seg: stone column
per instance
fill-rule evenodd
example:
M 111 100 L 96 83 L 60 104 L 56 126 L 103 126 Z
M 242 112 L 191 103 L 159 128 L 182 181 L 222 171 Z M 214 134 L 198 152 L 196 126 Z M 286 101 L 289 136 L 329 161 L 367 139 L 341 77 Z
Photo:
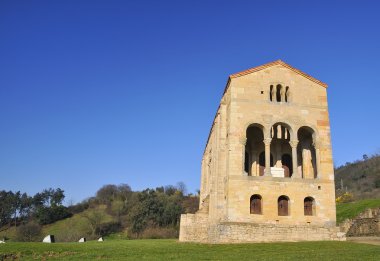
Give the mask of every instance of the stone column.
M 320 159 L 320 143 L 318 142 L 314 142 L 313 145 L 315 150 L 316 160 L 316 165 L 317 171 L 316 169 L 317 175 L 316 179 L 317 178 L 319 179 L 321 178 L 321 174 Z
M 299 174 L 298 172 L 298 164 L 297 153 L 297 149 L 298 141 L 296 140 L 292 140 L 288 143 L 290 143 L 292 150 L 292 163 L 293 171 L 292 178 L 301 178 L 300 172 Z
M 270 161 L 270 152 L 271 138 L 266 138 L 264 139 L 265 149 L 265 176 L 271 176 Z

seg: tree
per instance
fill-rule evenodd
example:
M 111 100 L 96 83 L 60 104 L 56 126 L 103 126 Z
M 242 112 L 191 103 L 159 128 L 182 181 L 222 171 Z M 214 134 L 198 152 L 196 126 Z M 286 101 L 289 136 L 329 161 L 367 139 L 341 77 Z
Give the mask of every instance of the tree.
M 86 220 L 87 219 L 90 230 L 92 235 L 96 235 L 96 233 L 99 229 L 102 222 L 104 221 L 105 217 L 104 211 L 99 210 L 95 209 L 96 210 L 89 211 L 82 214 L 82 218 L 83 216 Z
M 30 223 L 24 224 L 22 225 L 17 228 L 16 235 L 16 240 L 24 242 L 40 241 L 41 239 L 41 232 L 42 230 L 40 225 L 34 222 L 28 222 Z
M 177 190 L 181 192 L 183 194 L 181 195 L 186 195 L 187 191 L 186 186 L 184 182 L 178 182 L 177 185 Z
M 116 185 L 115 185 L 107 184 L 109 185 L 105 185 L 97 191 L 96 196 L 96 197 L 101 203 L 109 205 L 107 204 L 109 204 L 113 201 L 118 193 L 118 189 Z

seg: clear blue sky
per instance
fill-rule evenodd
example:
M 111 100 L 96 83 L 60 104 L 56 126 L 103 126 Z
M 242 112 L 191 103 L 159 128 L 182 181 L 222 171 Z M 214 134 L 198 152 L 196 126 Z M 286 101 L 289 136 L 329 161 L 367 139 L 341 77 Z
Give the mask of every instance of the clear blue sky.
M 210 127 L 229 74 L 280 59 L 327 83 L 335 164 L 339 165 L 380 151 L 380 80 L 380 21 L 378 1 L 252 1 L 40 1 L 3 1 L 0 7 L 0 189 L 25 191 L 32 194 L 48 187 L 60 187 L 66 191 L 66 199 L 76 202 L 93 195 L 102 184 L 128 183 L 134 190 L 185 182 L 190 193 L 199 188 L 201 158 Z

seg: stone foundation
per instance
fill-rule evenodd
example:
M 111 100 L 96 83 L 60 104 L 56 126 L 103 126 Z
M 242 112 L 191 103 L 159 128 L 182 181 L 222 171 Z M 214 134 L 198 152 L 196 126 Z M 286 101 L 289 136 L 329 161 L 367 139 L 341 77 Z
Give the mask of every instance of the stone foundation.
M 344 233 L 339 232 L 339 228 L 337 227 L 326 228 L 326 227 L 292 225 L 272 224 L 242 223 L 244 222 L 222 222 L 215 224 L 209 224 L 208 219 L 206 214 L 186 214 L 181 216 L 180 234 L 179 241 L 184 242 L 218 243 L 270 242 L 308 241 L 334 240 L 343 241 L 347 240 Z

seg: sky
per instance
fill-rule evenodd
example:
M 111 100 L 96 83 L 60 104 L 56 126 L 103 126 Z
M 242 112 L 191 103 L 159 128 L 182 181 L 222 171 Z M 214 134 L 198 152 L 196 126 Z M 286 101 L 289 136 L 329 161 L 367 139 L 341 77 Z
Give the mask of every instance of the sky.
M 380 152 L 379 120 L 380 74 L 380 1 L 185 1 L 111 1 L 37 1 L 1 0 L 0 5 L 0 190 L 20 190 L 32 195 L 46 188 L 62 188 L 66 195 L 66 202 L 76 203 L 95 194 L 102 185 L 127 183 L 135 190 L 185 182 L 188 192 L 194 193 L 200 187 L 200 163 L 209 131 L 229 75 L 249 68 L 280 59 L 328 84 L 328 95 L 334 163 L 338 166 L 362 158 L 363 153 L 369 155 Z

